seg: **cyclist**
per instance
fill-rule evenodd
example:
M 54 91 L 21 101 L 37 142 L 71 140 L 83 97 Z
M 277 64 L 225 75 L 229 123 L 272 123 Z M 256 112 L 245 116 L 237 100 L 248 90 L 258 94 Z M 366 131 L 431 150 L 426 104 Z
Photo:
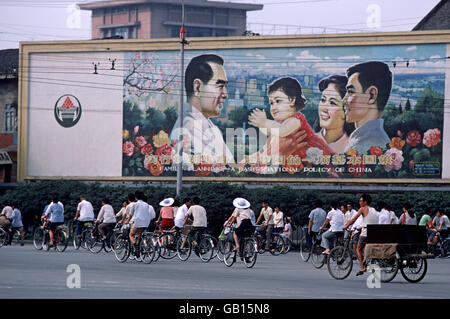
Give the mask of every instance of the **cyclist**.
M 97 224 L 101 224 L 98 226 L 98 230 L 101 236 L 103 241 L 106 241 L 106 245 L 110 248 L 110 242 L 109 240 L 116 223 L 116 220 L 113 207 L 111 206 L 108 198 L 104 198 L 102 201 L 102 206 L 95 222 Z
M 378 224 L 379 219 L 378 214 L 374 208 L 369 206 L 372 200 L 371 196 L 367 194 L 363 194 L 359 200 L 360 208 L 357 213 L 343 228 L 344 230 L 354 223 L 361 215 L 363 219 L 362 222 L 362 230 L 358 242 L 356 251 L 360 265 L 360 270 L 356 275 L 358 276 L 363 274 L 366 270 L 366 266 L 363 259 L 363 248 L 365 247 L 367 236 L 367 224 Z
M 440 235 L 442 239 L 446 239 L 448 235 L 448 231 L 447 226 L 443 217 L 443 215 L 440 210 L 441 209 L 437 209 L 436 212 L 435 216 L 432 222 L 432 228 L 433 226 L 435 231 L 431 235 L 430 233 L 429 240 L 433 246 L 436 243 L 438 239 L 438 235 Z
M 274 234 L 278 234 L 283 231 L 284 227 L 284 213 L 281 211 L 280 210 L 278 205 L 274 206 L 274 214 L 273 212 L 274 218 L 274 228 L 273 232 Z
M 272 233 L 274 226 L 274 221 L 272 208 L 269 205 L 268 201 L 264 200 L 262 203 L 262 208 L 260 213 L 256 222 L 256 225 L 258 225 L 260 220 L 264 217 L 265 223 L 264 221 L 263 227 L 266 228 L 266 246 L 264 250 L 269 251 L 271 244 L 272 237 Z
M 320 226 L 324 224 L 327 214 L 322 208 L 323 204 L 323 203 L 320 199 L 318 200 L 317 200 L 315 204 L 316 208 L 310 212 L 309 216 L 308 231 L 305 236 L 306 236 L 306 241 L 308 249 L 309 248 L 313 245 L 311 240 L 319 231 Z
M 13 235 L 17 230 L 19 231 L 21 238 L 21 246 L 24 246 L 24 232 L 22 220 L 22 216 L 20 211 L 15 204 L 10 205 L 13 209 L 13 217 L 11 222 L 12 230 L 11 234 Z M 13 243 L 12 242 L 13 236 L 10 236 L 9 240 L 9 244 Z
M 139 250 L 135 236 L 139 238 L 142 232 L 146 230 L 149 225 L 151 221 L 151 215 L 150 211 L 153 210 L 153 207 L 144 201 L 145 196 L 143 192 L 136 190 L 135 197 L 137 201 L 133 206 L 130 213 L 124 223 L 127 224 L 133 219 L 133 224 L 129 236 L 131 242 L 134 246 L 135 255 L 139 258 L 140 255 Z
M 184 220 L 185 222 L 186 215 L 191 205 L 191 199 L 188 197 L 186 197 L 183 202 L 182 206 L 178 208 L 175 216 L 174 225 L 173 229 L 174 229 L 178 232 L 182 230 L 184 226 Z
M 236 221 L 236 225 L 237 227 L 234 232 L 233 236 L 235 243 L 235 251 L 239 251 L 239 240 L 245 236 L 245 235 L 250 234 L 254 232 L 254 227 L 251 221 L 251 214 L 252 210 L 249 207 L 252 205 L 246 199 L 242 198 L 235 198 L 233 201 L 233 205 L 235 208 L 232 214 L 229 218 L 225 224 L 230 226 Z
M 60 225 L 64 224 L 64 212 L 63 207 L 59 202 L 57 197 L 53 195 L 52 203 L 48 208 L 44 218 L 48 219 L 49 217 L 48 230 L 49 228 L 50 240 L 49 247 L 51 247 L 55 246 L 54 240 L 56 229 Z
M 391 220 L 391 216 L 389 211 L 386 209 L 387 205 L 384 201 L 379 201 L 377 204 L 379 211 L 379 224 L 390 224 Z
M 160 225 L 160 230 L 163 231 L 163 230 L 172 228 L 174 224 L 174 211 L 172 206 L 175 201 L 173 198 L 167 198 L 162 201 L 158 204 L 161 206 L 160 213 L 156 222 L 157 225 Z
M 88 201 L 87 201 L 85 196 L 83 195 L 81 196 L 80 197 L 80 201 L 77 207 L 76 215 L 74 219 L 77 223 L 76 235 L 80 238 L 81 238 L 83 229 L 84 227 L 84 223 L 89 222 L 93 222 L 95 217 L 93 208 L 92 204 Z
M 319 230 L 321 230 L 326 227 L 329 223 L 331 227 L 325 232 L 322 236 L 321 246 L 326 249 L 321 253 L 325 254 L 329 254 L 330 250 L 333 246 L 332 242 L 335 242 L 337 236 L 342 235 L 343 231 L 344 221 L 344 216 L 342 211 L 337 208 L 337 204 L 333 203 L 330 206 L 330 210 L 324 222 L 320 227 Z
M 10 207 L 9 202 L 5 201 L 3 204 L 3 209 L 1 213 L 0 214 L 0 227 L 3 227 L 7 232 L 11 224 L 11 222 L 13 215 L 13 210 L 11 206 Z
M 206 230 L 207 226 L 207 214 L 205 208 L 200 205 L 200 197 L 193 197 L 193 204 L 188 210 L 186 215 L 185 220 L 183 225 L 185 225 L 191 215 L 193 219 L 192 227 L 190 231 L 188 236 L 190 241 L 192 241 L 195 246 L 200 238 L 199 236 Z

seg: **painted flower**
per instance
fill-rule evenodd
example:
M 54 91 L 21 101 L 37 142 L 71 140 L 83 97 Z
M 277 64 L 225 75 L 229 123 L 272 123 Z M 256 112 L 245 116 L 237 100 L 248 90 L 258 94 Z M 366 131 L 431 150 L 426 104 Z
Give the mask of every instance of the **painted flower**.
M 414 160 L 410 160 L 409 165 L 409 166 L 412 170 L 414 167 L 414 163 L 415 165 Z
M 158 134 L 153 136 L 153 142 L 154 146 L 158 148 L 166 144 L 170 145 L 171 143 L 171 141 L 168 135 L 165 131 L 161 130 Z
M 316 164 L 316 166 L 319 162 L 319 157 L 322 156 L 323 156 L 323 151 L 320 149 L 315 147 L 311 147 L 306 150 L 306 161 L 311 162 L 309 163 Z M 301 165 L 302 167 L 303 169 L 303 165 Z
M 140 151 L 142 155 L 149 155 L 153 152 L 153 148 L 151 144 L 148 144 L 143 147 L 142 147 L 141 151 Z
M 139 125 L 138 125 L 134 127 L 134 134 L 137 135 L 139 131 Z
M 350 149 L 346 151 L 345 154 L 349 156 L 351 156 L 355 155 L 355 156 L 359 155 L 358 151 L 355 149 Z
M 382 149 L 378 146 L 373 146 L 371 147 L 370 148 L 370 155 L 372 155 L 381 156 L 383 152 L 382 153 Z
M 158 176 L 162 174 L 164 171 L 164 165 L 158 161 L 155 163 L 149 163 L 147 167 L 152 175 L 154 176 Z
M 348 164 L 348 171 L 355 177 L 362 177 L 365 173 L 365 166 L 362 162 L 358 164 Z
M 390 156 L 392 158 L 392 162 L 385 165 L 384 164 L 384 169 L 388 172 L 394 169 L 395 170 L 400 170 L 402 166 L 402 164 L 404 160 L 403 153 L 402 151 L 395 148 L 390 148 L 392 149 L 387 150 L 384 155 Z
M 407 133 L 406 142 L 413 147 L 416 147 L 422 141 L 422 137 L 420 133 L 416 130 L 414 130 Z
M 424 133 L 423 142 L 427 147 L 431 147 L 437 145 L 441 140 L 441 133 L 439 129 L 435 128 L 436 129 L 430 129 L 428 130 Z
M 129 141 L 124 143 L 123 142 L 122 151 L 126 156 L 131 156 L 133 155 L 135 146 L 134 145 L 132 142 Z
M 251 164 L 249 168 L 250 171 L 256 174 L 266 174 L 267 172 L 267 164 L 262 164 L 258 163 L 256 164 Z
M 397 132 L 397 136 L 402 137 L 403 135 L 403 134 L 399 129 Z
M 284 164 L 282 167 L 284 172 L 288 172 L 289 174 L 293 174 L 300 173 L 304 167 L 305 166 L 301 163 L 297 165 Z
M 406 142 L 399 137 L 394 137 L 389 144 L 390 148 L 394 148 L 401 151 L 404 146 Z
M 123 132 L 122 136 L 123 140 L 127 140 L 129 137 L 129 131 L 127 130 L 123 130 Z
M 205 164 L 201 163 L 203 164 L 194 164 L 195 177 L 196 176 L 200 176 L 204 177 L 209 175 L 211 172 L 212 168 L 212 164 Z
M 136 146 L 138 146 L 140 148 L 144 147 L 147 143 L 147 142 L 143 136 L 139 136 L 135 138 L 135 142 Z

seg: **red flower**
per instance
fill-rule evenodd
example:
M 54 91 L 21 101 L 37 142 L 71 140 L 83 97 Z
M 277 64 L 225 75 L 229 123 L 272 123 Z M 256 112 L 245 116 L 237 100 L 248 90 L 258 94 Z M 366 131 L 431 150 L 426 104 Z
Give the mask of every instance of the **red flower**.
M 431 147 L 436 145 L 441 141 L 440 136 L 441 138 L 441 134 L 439 129 L 435 128 L 436 129 L 431 129 L 427 130 L 424 134 L 423 143 L 424 144 L 428 147 Z
M 148 168 L 151 174 L 155 176 L 157 176 L 161 175 L 164 171 L 164 165 L 162 165 L 159 161 L 155 163 L 150 163 L 148 164 Z
M 409 166 L 412 170 L 414 167 L 414 160 L 410 160 L 409 165 Z
M 420 133 L 416 130 L 415 130 L 408 132 L 406 140 L 407 143 L 413 147 L 416 147 L 422 141 L 422 137 Z
M 212 164 L 194 164 L 195 177 L 196 176 L 208 176 L 211 172 L 212 168 Z
M 140 148 L 144 147 L 147 143 L 147 142 L 143 136 L 139 136 L 135 138 L 135 142 L 136 146 L 138 146 Z
M 122 151 L 126 156 L 132 156 L 134 152 L 134 147 L 135 147 L 133 143 L 129 141 L 124 143 L 123 142 Z
M 159 158 L 164 155 L 164 157 L 170 157 L 170 162 L 172 162 L 172 155 L 173 149 L 170 145 L 166 144 L 165 144 L 161 146 L 155 151 L 155 155 L 159 156 L 157 157 Z M 163 163 L 167 164 L 169 163 L 165 162 Z M 161 159 L 160 160 L 161 162 Z
M 153 152 L 153 148 L 151 144 L 148 144 L 144 146 L 141 150 L 141 154 L 144 155 L 149 155 Z
M 381 155 L 383 154 L 382 149 L 378 146 L 372 146 L 370 149 L 370 155 L 382 156 Z

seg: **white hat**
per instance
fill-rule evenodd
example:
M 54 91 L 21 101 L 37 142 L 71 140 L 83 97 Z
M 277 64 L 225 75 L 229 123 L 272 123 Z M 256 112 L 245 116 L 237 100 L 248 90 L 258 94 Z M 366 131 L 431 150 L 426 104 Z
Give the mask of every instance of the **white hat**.
M 158 204 L 161 206 L 170 206 L 174 203 L 174 199 L 172 198 L 167 198 L 165 199 Z
M 233 205 L 237 208 L 243 208 L 241 209 L 249 208 L 251 206 L 250 202 L 243 198 L 235 198 L 233 201 Z

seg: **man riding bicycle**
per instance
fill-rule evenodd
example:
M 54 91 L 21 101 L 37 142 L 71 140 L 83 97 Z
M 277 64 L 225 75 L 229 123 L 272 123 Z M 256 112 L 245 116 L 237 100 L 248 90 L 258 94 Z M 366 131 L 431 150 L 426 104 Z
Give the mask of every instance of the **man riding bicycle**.
M 87 201 L 85 196 L 83 195 L 81 196 L 80 197 L 80 202 L 77 207 L 76 215 L 74 219 L 77 222 L 76 235 L 81 239 L 83 228 L 84 230 L 84 224 L 87 222 L 93 222 L 95 217 L 93 208 L 92 204 L 88 201 Z
M 55 246 L 55 240 L 54 240 L 56 229 L 59 226 L 64 224 L 64 213 L 62 205 L 58 203 L 58 199 L 55 195 L 52 199 L 52 203 L 48 208 L 46 213 L 45 216 L 46 219 L 50 218 L 49 221 L 48 226 L 50 237 L 50 241 L 49 246 L 50 248 L 54 246 Z
M 193 205 L 188 209 L 183 226 L 185 225 L 188 219 L 192 216 L 193 221 L 191 229 L 188 236 L 189 240 L 195 245 L 199 242 L 200 235 L 203 234 L 207 227 L 207 214 L 205 208 L 199 205 L 200 201 L 200 197 L 194 197 L 192 201 Z M 184 247 L 184 241 L 182 245 Z

